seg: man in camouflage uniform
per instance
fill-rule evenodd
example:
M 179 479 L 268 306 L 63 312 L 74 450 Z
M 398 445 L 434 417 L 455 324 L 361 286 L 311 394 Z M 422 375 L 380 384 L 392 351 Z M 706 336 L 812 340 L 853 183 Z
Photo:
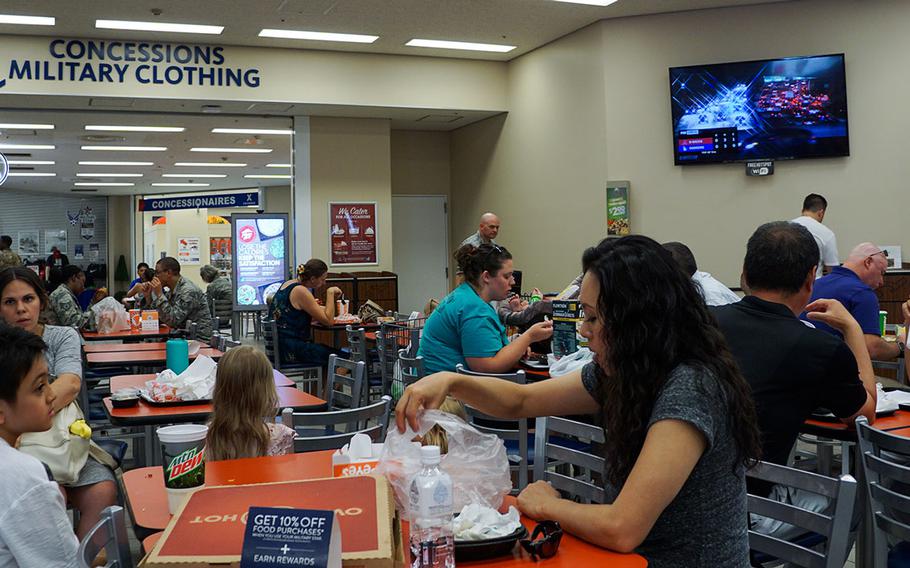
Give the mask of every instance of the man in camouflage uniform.
M 49 305 L 54 316 L 48 321 L 56 325 L 73 327 L 78 330 L 84 328 L 90 330 L 95 330 L 95 321 L 94 314 L 91 309 L 83 313 L 77 297 L 85 290 L 85 275 L 81 268 L 75 265 L 68 265 L 62 269 L 62 276 L 63 282 L 49 295 Z M 108 295 L 103 287 L 96 291 L 92 301 L 93 305 Z
M 22 266 L 21 258 L 14 252 L 11 249 L 12 240 L 10 236 L 6 235 L 2 235 L 0 238 L 0 271 L 8 268 Z
M 159 321 L 175 329 L 185 329 L 189 320 L 197 324 L 197 338 L 206 341 L 211 338 L 213 324 L 211 315 L 203 293 L 197 286 L 180 274 L 181 267 L 178 261 L 172 257 L 165 257 L 157 262 L 155 269 L 156 275 L 151 282 L 146 284 L 153 299 L 153 307 L 159 311 Z M 164 286 L 170 287 L 170 291 L 165 295 L 163 291 Z
M 211 265 L 205 265 L 200 270 L 200 275 L 204 282 L 208 283 L 206 290 L 206 295 L 211 299 L 219 301 L 232 302 L 232 284 L 231 279 L 220 275 L 218 269 Z

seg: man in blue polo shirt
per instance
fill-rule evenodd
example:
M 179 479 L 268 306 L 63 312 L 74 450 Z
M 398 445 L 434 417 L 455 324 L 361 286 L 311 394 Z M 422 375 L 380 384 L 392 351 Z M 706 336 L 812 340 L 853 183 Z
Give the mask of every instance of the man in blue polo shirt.
M 881 248 L 871 243 L 866 242 L 856 246 L 842 266 L 835 267 L 830 274 L 816 280 L 810 301 L 821 298 L 837 300 L 843 304 L 859 324 L 863 332 L 866 346 L 872 359 L 879 360 L 889 360 L 897 357 L 903 352 L 903 346 L 900 342 L 889 343 L 882 338 L 879 323 L 879 301 L 874 291 L 883 284 L 883 277 L 887 267 L 887 259 Z M 813 321 L 815 327 L 832 334 L 842 337 L 838 331 L 818 321 Z M 806 316 L 804 312 L 800 317 L 805 320 Z

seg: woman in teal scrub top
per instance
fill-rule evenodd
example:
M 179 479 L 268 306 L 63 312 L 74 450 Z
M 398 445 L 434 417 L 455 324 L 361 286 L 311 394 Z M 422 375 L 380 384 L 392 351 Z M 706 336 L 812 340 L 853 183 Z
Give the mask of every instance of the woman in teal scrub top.
M 465 282 L 445 297 L 427 321 L 422 335 L 418 354 L 424 358 L 426 372 L 453 371 L 459 362 L 474 371 L 488 373 L 504 373 L 512 371 L 528 350 L 531 343 L 547 339 L 552 336 L 552 323 L 547 321 L 536 324 L 509 344 L 505 330 L 490 302 L 505 299 L 514 283 L 512 256 L 505 248 L 494 244 L 484 244 L 479 247 L 464 245 L 454 255 L 464 274 Z

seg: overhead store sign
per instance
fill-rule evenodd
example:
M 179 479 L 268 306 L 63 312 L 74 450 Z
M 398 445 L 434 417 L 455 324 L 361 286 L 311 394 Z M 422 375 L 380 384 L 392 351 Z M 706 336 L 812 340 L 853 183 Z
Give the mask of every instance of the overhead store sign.
M 225 208 L 259 206 L 259 192 L 255 192 L 224 194 L 210 194 L 191 196 L 155 198 L 142 199 L 139 203 L 139 211 L 159 211 L 185 209 L 216 208 Z
M 158 85 L 259 88 L 260 84 L 260 69 L 231 65 L 224 55 L 225 48 L 221 46 L 158 43 L 135 41 L 66 39 L 54 38 L 49 41 L 47 57 L 41 58 L 12 58 L 0 80 L 0 89 L 10 80 L 52 82 L 56 81 L 123 84 L 137 86 Z

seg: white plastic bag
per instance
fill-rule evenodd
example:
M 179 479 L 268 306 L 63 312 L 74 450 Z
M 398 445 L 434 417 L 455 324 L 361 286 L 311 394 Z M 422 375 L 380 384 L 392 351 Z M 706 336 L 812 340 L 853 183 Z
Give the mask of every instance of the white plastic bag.
M 498 510 L 504 496 L 511 490 L 512 482 L 504 443 L 496 435 L 481 433 L 458 417 L 438 410 L 424 411 L 419 420 L 419 429 L 416 433 L 408 427 L 404 434 L 398 432 L 397 428 L 393 426 L 388 431 L 378 465 L 377 471 L 385 476 L 393 487 L 398 508 L 406 519 L 410 519 L 408 510 L 410 483 L 421 468 L 419 444 L 413 440 L 427 433 L 437 423 L 446 431 L 448 439 L 448 453 L 442 456 L 440 467 L 451 476 L 454 489 L 454 510 L 459 511 L 467 504 L 479 504 Z
M 114 298 L 110 296 L 103 299 L 91 307 L 92 312 L 94 313 L 97 331 L 100 333 L 110 333 L 123 330 L 129 330 L 130 326 L 129 315 L 123 305 Z
M 593 360 L 593 353 L 587 348 L 581 348 L 575 352 L 564 356 L 557 360 L 552 354 L 548 355 L 549 365 L 549 373 L 551 377 L 565 375 L 576 370 L 580 369 L 585 365 Z

